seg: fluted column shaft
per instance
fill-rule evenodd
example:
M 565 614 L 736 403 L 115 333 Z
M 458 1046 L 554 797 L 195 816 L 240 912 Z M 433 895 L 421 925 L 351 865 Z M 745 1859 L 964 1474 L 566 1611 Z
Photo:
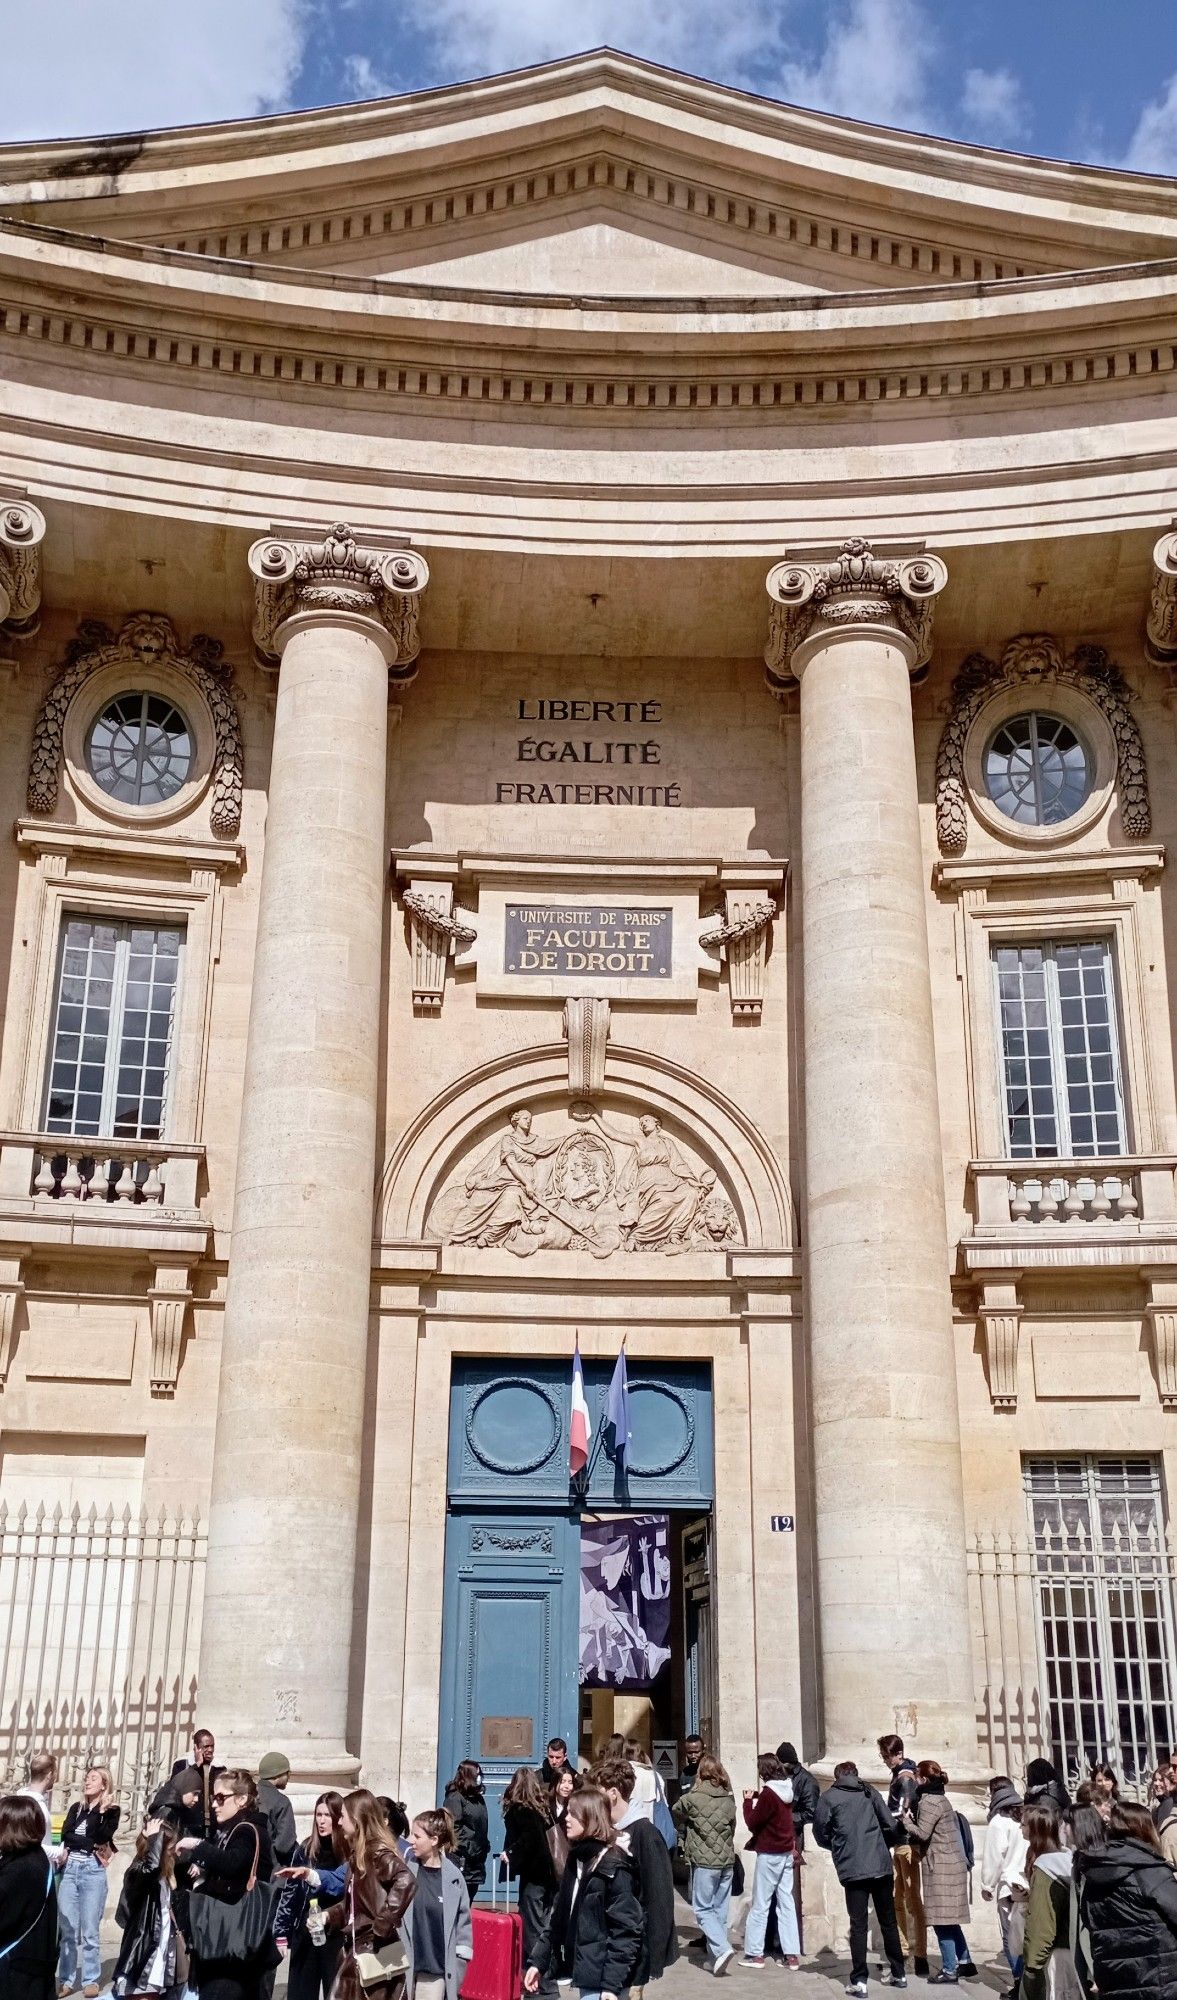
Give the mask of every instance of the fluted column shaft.
M 280 662 L 224 1325 L 200 1672 L 199 1711 L 215 1725 L 222 1748 L 252 1761 L 269 1746 L 286 1750 L 297 1777 L 322 1786 L 355 1777 L 346 1729 L 369 1308 L 378 1075 L 389 671 L 399 665 L 398 636 L 353 541 L 347 558 L 328 538 L 317 569 L 285 545 L 258 544 L 250 560 L 259 581 L 258 648 Z
M 929 639 L 931 599 L 946 575 L 935 557 L 897 566 L 853 542 L 830 564 L 781 565 L 769 580 L 777 604 L 769 679 L 786 667 L 800 680 L 806 1307 L 810 1354 L 824 1741 L 826 1757 L 862 1755 L 875 1764 L 874 1737 L 897 1727 L 926 1754 L 958 1762 L 975 1757 L 961 1465 L 928 946 L 909 674 Z

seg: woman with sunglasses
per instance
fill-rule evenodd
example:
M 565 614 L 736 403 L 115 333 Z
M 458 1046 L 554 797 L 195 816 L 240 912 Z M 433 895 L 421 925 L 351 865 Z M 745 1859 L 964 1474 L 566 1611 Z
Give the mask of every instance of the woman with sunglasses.
M 258 1810 L 256 1786 L 250 1772 L 230 1768 L 217 1775 L 211 1797 L 217 1832 L 209 1841 L 187 1837 L 178 1842 L 177 1853 L 190 1864 L 192 1889 L 231 1905 L 241 1902 L 253 1880 L 269 1882 L 272 1872 L 272 1853 L 267 1821 Z M 203 1958 L 196 1948 L 189 1980 L 203 2000 L 259 2000 L 263 1977 L 279 1963 L 279 1953 L 269 1936 L 263 1948 L 249 1957 Z

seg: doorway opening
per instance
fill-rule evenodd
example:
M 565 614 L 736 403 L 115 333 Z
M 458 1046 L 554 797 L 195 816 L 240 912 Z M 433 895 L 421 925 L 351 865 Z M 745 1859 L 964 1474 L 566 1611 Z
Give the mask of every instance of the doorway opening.
M 680 1748 L 687 1735 L 701 1735 L 710 1748 L 715 1748 L 711 1516 L 676 1510 L 660 1514 L 595 1513 L 581 1518 L 580 1689 L 576 1761 L 583 1766 L 598 1758 L 611 1734 L 620 1734 L 639 1743 L 663 1779 L 677 1779 Z

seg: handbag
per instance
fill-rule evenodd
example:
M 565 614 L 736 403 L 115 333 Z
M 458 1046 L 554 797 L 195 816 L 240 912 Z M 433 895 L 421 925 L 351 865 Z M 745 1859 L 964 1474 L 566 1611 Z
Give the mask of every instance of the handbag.
M 408 1958 L 406 1948 L 398 1936 L 368 1951 L 360 1952 L 356 1947 L 354 1876 L 349 1876 L 350 1925 L 353 1957 L 360 1986 L 365 1993 L 407 1972 Z
M 190 1927 L 196 1955 L 203 1964 L 217 1960 L 246 1960 L 260 1955 L 270 1945 L 273 1922 L 281 1892 L 278 1884 L 257 1882 L 257 1870 L 260 1858 L 260 1841 L 256 1828 L 249 1827 L 255 1838 L 255 1855 L 244 1893 L 237 1903 L 227 1903 L 206 1892 L 195 1890 L 189 1894 Z
M 745 1870 L 740 1853 L 735 1853 L 732 1875 L 732 1894 L 737 1897 L 744 1895 L 746 1884 Z

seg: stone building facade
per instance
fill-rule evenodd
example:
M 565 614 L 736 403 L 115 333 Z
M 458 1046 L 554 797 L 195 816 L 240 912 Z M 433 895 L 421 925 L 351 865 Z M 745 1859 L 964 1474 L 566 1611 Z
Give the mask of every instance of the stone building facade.
M 1177 1673 L 1169 1509 L 1177 1478 L 1177 1134 L 1173 995 L 1177 590 L 1173 184 L 850 125 L 600 54 L 450 91 L 216 128 L 0 149 L 0 992 L 0 1765 L 48 1736 L 79 1758 L 100 1745 L 141 1788 L 198 1717 L 244 1758 L 279 1744 L 308 1786 L 366 1776 L 416 1803 L 471 1753 L 497 1784 L 559 1728 L 582 1753 L 615 1720 L 661 1744 L 702 1726 L 736 1773 L 784 1734 L 825 1762 L 893 1728 L 960 1775 L 1107 1754 L 1134 1778 L 1170 1743 Z M 649 1598 L 671 1602 L 653 1689 L 608 1694 L 577 1674 L 584 1523 L 646 1517 Z M 595 1423 L 624 1338 L 635 1432 L 627 1466 L 599 1452 L 586 1494 L 569 1489 L 566 1425 L 576 1343 Z

